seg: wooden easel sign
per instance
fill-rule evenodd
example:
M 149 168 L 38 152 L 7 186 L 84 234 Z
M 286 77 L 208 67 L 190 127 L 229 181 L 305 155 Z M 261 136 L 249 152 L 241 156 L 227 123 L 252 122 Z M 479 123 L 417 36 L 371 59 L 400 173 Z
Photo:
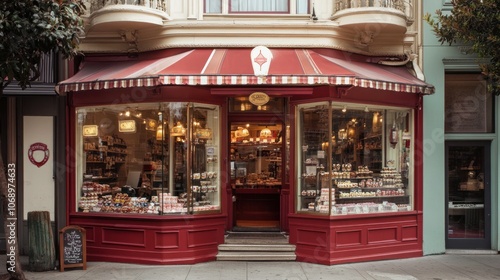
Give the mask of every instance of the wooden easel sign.
M 86 271 L 86 233 L 85 229 L 78 226 L 67 226 L 59 231 L 60 265 L 60 271 L 63 272 L 65 268 L 70 268 L 81 267 Z

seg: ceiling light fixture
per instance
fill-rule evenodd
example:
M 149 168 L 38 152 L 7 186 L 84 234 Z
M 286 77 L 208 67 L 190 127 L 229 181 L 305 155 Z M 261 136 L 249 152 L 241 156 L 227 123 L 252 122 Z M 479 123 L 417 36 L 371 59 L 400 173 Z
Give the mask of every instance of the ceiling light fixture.
M 260 133 L 260 137 L 263 138 L 268 138 L 272 136 L 272 133 L 270 129 L 266 127 L 267 128 L 262 129 Z

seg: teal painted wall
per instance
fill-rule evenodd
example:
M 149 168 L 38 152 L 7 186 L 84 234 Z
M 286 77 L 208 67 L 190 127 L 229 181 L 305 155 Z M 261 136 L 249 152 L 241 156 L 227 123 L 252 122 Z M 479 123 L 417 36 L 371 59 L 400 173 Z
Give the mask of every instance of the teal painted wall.
M 424 107 L 424 133 L 423 140 L 424 164 L 423 169 L 424 176 L 423 181 L 424 185 L 423 202 L 423 249 L 424 255 L 439 254 L 446 252 L 445 239 L 447 232 L 445 226 L 447 217 L 445 215 L 446 208 L 445 185 L 445 157 L 444 140 L 491 140 L 492 164 L 491 174 L 492 204 L 492 249 L 498 249 L 498 182 L 497 175 L 499 171 L 497 162 L 498 160 L 497 133 L 482 134 L 444 135 L 444 79 L 446 70 L 453 70 L 472 71 L 477 70 L 477 62 L 473 57 L 463 54 L 458 46 L 441 45 L 428 24 L 425 21 L 422 25 L 423 71 L 427 82 L 435 86 L 435 95 L 423 97 Z M 445 5 L 446 0 L 423 0 L 423 14 L 427 13 L 434 14 L 436 10 L 450 7 Z M 500 121 L 496 121 L 496 132 L 500 129 Z M 455 62 L 445 64 L 442 60 L 451 60 Z M 494 119 L 498 120 L 498 114 Z

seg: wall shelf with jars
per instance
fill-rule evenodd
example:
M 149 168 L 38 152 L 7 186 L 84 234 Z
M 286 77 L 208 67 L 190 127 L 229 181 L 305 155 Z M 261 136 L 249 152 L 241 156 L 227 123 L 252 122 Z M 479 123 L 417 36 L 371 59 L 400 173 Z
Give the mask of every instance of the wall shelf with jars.
M 233 189 L 280 189 L 282 182 L 282 149 L 283 145 L 282 140 L 282 124 L 235 123 L 231 123 L 231 144 L 230 148 L 231 174 L 231 181 Z

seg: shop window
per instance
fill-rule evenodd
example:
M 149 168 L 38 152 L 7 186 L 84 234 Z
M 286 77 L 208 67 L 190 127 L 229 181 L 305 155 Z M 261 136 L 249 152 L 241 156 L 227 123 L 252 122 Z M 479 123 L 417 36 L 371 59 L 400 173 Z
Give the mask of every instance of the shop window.
M 78 151 L 76 185 L 77 211 L 86 212 L 161 214 L 193 213 L 211 211 L 220 211 L 219 166 L 219 107 L 214 105 L 190 103 L 150 103 L 146 104 L 115 105 L 98 107 L 87 107 L 77 108 L 76 145 Z
M 309 9 L 308 4 L 308 0 L 205 0 L 205 13 L 224 13 L 282 13 L 307 14 Z M 228 7 L 225 10 L 224 7 Z
M 298 158 L 297 167 L 298 172 L 297 211 L 309 213 L 321 213 L 334 215 L 408 211 L 413 209 L 412 157 L 413 143 L 413 118 L 411 110 L 348 104 L 337 105 L 324 102 L 297 106 L 298 124 L 297 128 Z
M 486 82 L 480 74 L 446 74 L 445 79 L 445 129 L 446 133 L 489 133 L 493 132 L 493 96 L 487 92 Z

